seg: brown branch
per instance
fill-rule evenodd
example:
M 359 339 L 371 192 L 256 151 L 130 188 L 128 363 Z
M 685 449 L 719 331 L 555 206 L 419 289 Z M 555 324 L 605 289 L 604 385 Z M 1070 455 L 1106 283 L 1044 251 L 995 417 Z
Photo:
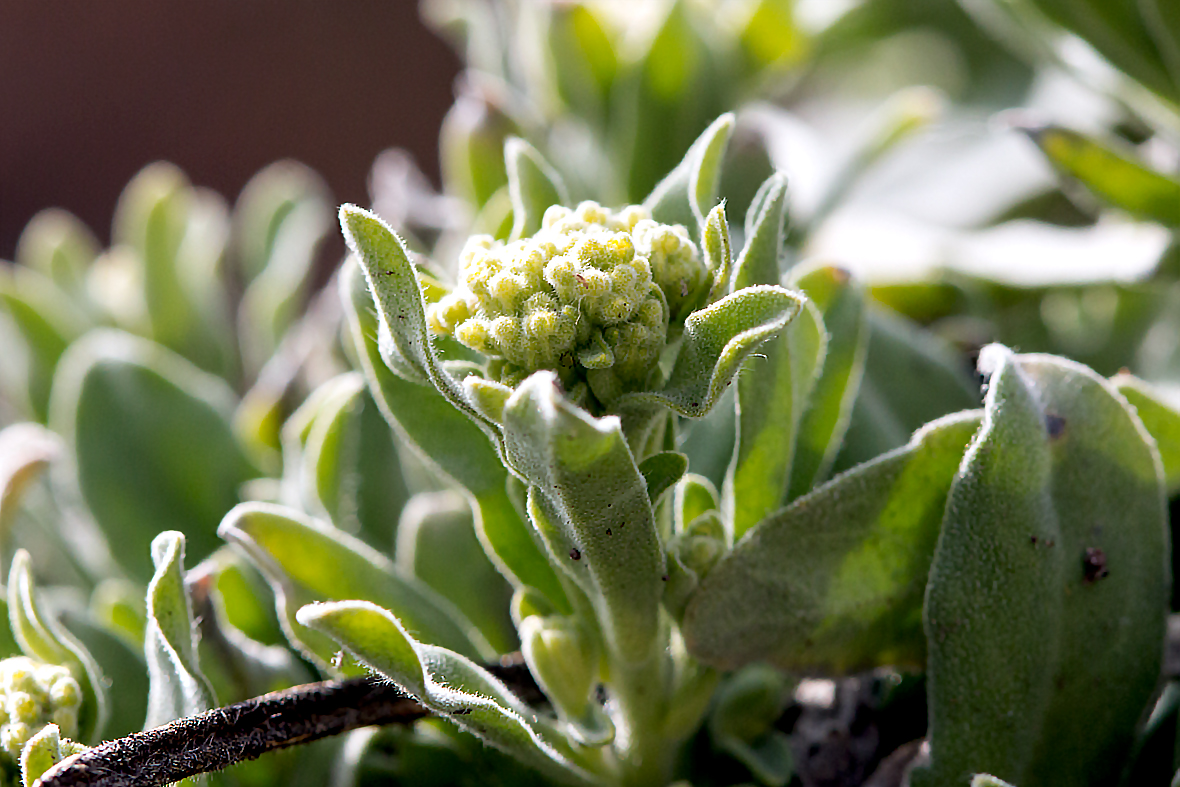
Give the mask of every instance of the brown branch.
M 62 761 L 41 777 L 41 787 L 155 787 L 252 759 L 272 751 L 333 736 L 365 726 L 409 723 L 431 713 L 391 684 L 371 678 L 355 678 L 302 685 L 219 708 L 103 744 Z M 528 702 L 544 700 L 527 669 L 520 662 L 488 668 Z

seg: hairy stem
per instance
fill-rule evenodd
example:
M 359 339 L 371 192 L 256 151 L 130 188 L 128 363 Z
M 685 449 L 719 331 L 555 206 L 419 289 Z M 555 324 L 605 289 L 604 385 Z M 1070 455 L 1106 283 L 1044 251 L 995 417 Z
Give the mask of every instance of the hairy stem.
M 429 711 L 388 682 L 366 677 L 302 685 L 219 708 L 109 742 L 63 760 L 42 777 L 40 787 L 155 787 L 259 757 L 264 753 L 325 738 L 370 725 L 405 724 L 428 715 Z M 506 665 L 488 668 L 528 703 L 544 700 L 526 667 L 518 662 Z

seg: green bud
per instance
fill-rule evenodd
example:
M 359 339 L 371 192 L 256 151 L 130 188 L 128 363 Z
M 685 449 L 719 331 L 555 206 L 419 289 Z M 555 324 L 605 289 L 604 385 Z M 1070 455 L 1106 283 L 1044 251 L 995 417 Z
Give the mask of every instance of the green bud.
M 598 654 L 589 639 L 572 619 L 558 616 L 543 617 L 531 616 L 522 621 L 519 628 L 523 655 L 531 671 L 555 707 L 567 717 L 577 719 L 586 715 L 587 706 L 598 675 Z
M 64 737 L 72 737 L 78 734 L 78 712 L 82 703 L 82 689 L 66 667 L 39 662 L 24 655 L 0 660 L 0 728 L 0 759 L 7 756 L 13 764 L 19 763 L 22 749 L 29 740 L 48 724 L 56 724 Z
M 470 238 L 460 257 L 461 280 L 457 288 L 428 309 L 427 324 L 436 334 L 451 335 L 466 346 L 490 357 L 489 374 L 500 383 L 512 387 L 540 368 L 556 371 L 569 390 L 585 381 L 602 402 L 646 385 L 668 340 L 669 314 L 679 314 L 701 291 L 708 274 L 699 250 L 682 226 L 656 223 L 643 206 L 628 206 L 614 213 L 593 202 L 582 202 L 575 210 L 556 205 L 546 209 L 540 230 L 532 237 L 506 244 L 484 235 Z

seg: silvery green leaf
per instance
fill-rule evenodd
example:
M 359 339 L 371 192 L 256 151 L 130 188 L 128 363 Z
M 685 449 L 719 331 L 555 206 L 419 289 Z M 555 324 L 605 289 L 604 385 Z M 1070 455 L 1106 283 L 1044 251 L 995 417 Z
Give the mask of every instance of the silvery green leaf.
M 463 80 L 458 84 L 456 99 L 443 120 L 439 142 L 439 158 L 445 192 L 466 200 L 477 210 L 483 209 L 508 182 L 503 148 L 508 137 L 522 133 L 517 123 L 492 101 L 489 90 L 483 90 L 475 80 Z
M 1149 384 L 1127 373 L 1122 373 L 1112 378 L 1111 383 L 1135 410 L 1144 427 L 1154 440 L 1162 461 L 1165 481 L 1169 495 L 1173 495 L 1180 490 L 1180 411 Z
M 1057 126 L 1029 127 L 1024 129 L 1055 167 L 1063 173 L 1078 180 L 1102 199 L 1140 219 L 1159 222 L 1170 227 L 1180 226 L 1180 179 L 1152 170 L 1128 151 L 1120 151 L 1089 136 Z
M 508 177 L 509 192 L 512 200 L 514 223 L 509 240 L 516 240 L 533 235 L 541 228 L 543 216 L 547 208 L 553 205 L 565 205 L 569 203 L 569 196 L 560 176 L 535 148 L 522 139 L 513 136 L 505 144 L 504 152 Z
M 983 350 L 979 366 L 990 375 L 983 423 L 952 486 L 932 567 L 924 614 L 929 648 L 927 679 L 930 712 L 931 776 L 936 784 L 965 784 L 973 773 L 985 772 L 1027 787 L 1046 784 L 1096 785 L 1117 782 L 1142 713 L 1153 695 L 1160 673 L 1170 581 L 1167 515 L 1159 457 L 1142 426 L 1112 386 L 1084 366 L 1051 355 L 1015 355 L 997 344 Z
M 782 275 L 780 261 L 785 243 L 788 213 L 788 196 L 786 176 L 782 173 L 775 173 L 763 184 L 751 205 L 746 217 L 745 245 L 736 263 L 730 292 L 735 292 L 754 285 L 779 285 Z
M 966 446 L 981 422 L 978 411 L 949 416 L 920 429 L 907 445 L 848 471 L 758 523 L 708 574 L 687 608 L 682 627 L 690 653 L 706 663 L 727 669 L 763 660 L 796 671 L 848 672 L 884 664 L 922 666 L 926 644 L 921 621 L 923 596 L 949 489 Z
M 427 586 L 397 569 L 388 558 L 355 538 L 308 517 L 295 510 L 265 503 L 244 503 L 229 511 L 218 531 L 222 537 L 244 550 L 269 580 L 274 591 L 280 620 L 291 642 L 301 648 L 305 656 L 325 669 L 332 660 L 335 650 L 323 636 L 306 630 L 295 622 L 295 614 L 301 605 L 318 601 L 365 598 L 393 610 L 424 640 L 446 646 L 475 658 L 493 658 L 494 652 L 456 607 Z
M 768 514 L 781 506 L 788 490 L 799 425 L 826 354 L 827 335 L 819 309 L 809 300 L 803 299 L 800 317 L 792 320 L 783 332 L 766 342 L 738 375 L 736 397 L 736 436 L 733 456 L 722 489 L 722 505 L 729 528 L 728 541 L 733 543 Z
M 122 631 L 116 631 L 89 610 L 66 607 L 61 610 L 61 625 L 78 640 L 95 661 L 103 677 L 106 690 L 108 717 L 103 729 L 103 737 L 108 740 L 141 731 L 146 714 L 149 685 L 142 635 L 137 641 L 125 636 Z M 143 586 L 136 586 L 141 606 L 145 602 Z
M 962 361 L 949 344 L 900 315 L 880 307 L 870 306 L 867 311 L 869 336 L 864 371 L 841 449 L 834 463 L 835 471 L 845 470 L 906 443 L 912 433 L 925 424 L 950 413 L 977 408 L 980 401 L 978 388 Z
M 150 542 L 162 527 L 184 532 L 190 554 L 200 559 L 217 548 L 216 527 L 223 514 L 239 500 L 239 487 L 258 473 L 243 454 L 229 425 L 236 399 L 231 389 L 221 380 L 198 369 L 156 343 L 111 330 L 99 330 L 76 342 L 61 360 L 51 405 L 51 427 L 65 438 L 75 457 L 77 477 L 82 495 L 99 526 L 120 547 L 116 557 L 131 575 L 144 581 L 153 574 L 148 559 Z
M 553 87 L 568 106 L 579 108 L 579 114 L 590 116 L 597 123 L 602 123 L 604 111 L 620 66 L 619 57 L 610 33 L 610 21 L 604 17 L 601 10 L 585 4 L 535 6 L 536 13 L 544 16 L 543 21 L 547 55 L 551 58 Z
M 132 249 L 143 284 L 143 293 L 152 339 L 185 356 L 202 368 L 225 374 L 231 365 L 226 344 L 231 333 L 221 306 L 221 293 L 216 270 L 228 238 L 228 215 L 218 196 L 194 189 L 183 172 L 171 164 L 157 162 L 141 170 L 126 186 L 117 203 L 112 232 L 112 243 Z
M 449 404 L 433 386 L 412 382 L 393 373 L 383 361 L 376 342 L 378 322 L 358 266 L 349 265 L 341 275 L 341 290 L 351 335 L 371 392 L 383 415 L 404 440 L 438 470 L 465 488 L 476 500 L 478 532 L 488 554 L 511 582 L 536 588 L 563 612 L 570 612 L 562 585 L 531 528 L 524 522 L 508 495 L 508 473 L 492 443 L 476 424 Z
M 627 394 L 618 400 L 620 409 L 632 404 L 661 404 L 687 417 L 700 417 L 708 413 L 748 356 L 764 342 L 781 332 L 800 310 L 803 300 L 799 295 L 779 287 L 757 286 L 733 293 L 705 309 L 694 312 L 686 321 L 682 346 L 670 376 L 662 391 Z
M 553 372 L 536 372 L 519 386 L 504 411 L 506 454 L 515 471 L 529 483 L 529 510 L 535 526 L 548 541 L 551 554 L 590 597 L 609 646 L 626 662 L 644 662 L 652 655 L 657 633 L 664 561 L 647 488 L 624 437 L 618 417 L 596 418 L 565 400 Z
M 651 212 L 654 219 L 662 223 L 684 225 L 695 237 L 713 208 L 719 183 L 722 163 L 735 123 L 735 116 L 730 112 L 717 118 L 697 139 L 688 150 L 682 162 L 659 183 L 643 203 Z
M 17 246 L 15 260 L 19 264 L 38 271 L 47 276 L 65 292 L 75 296 L 82 296 L 87 269 L 99 254 L 99 243 L 90 230 L 74 215 L 61 209 L 51 208 L 39 212 L 30 220 L 21 233 Z
M 500 439 L 499 428 L 475 410 L 464 397 L 461 385 L 443 369 L 434 352 L 427 329 L 421 289 L 403 244 L 386 224 L 374 214 L 354 206 L 346 205 L 340 209 L 340 221 L 347 241 L 364 272 L 377 309 L 383 337 L 388 336 L 392 345 L 390 350 L 422 380 L 428 380 L 451 405 L 467 415 L 496 442 Z
M 702 249 L 706 263 L 712 279 L 705 305 L 710 305 L 727 293 L 733 270 L 733 265 L 731 241 L 724 202 L 714 207 L 709 213 L 702 232 Z
M 862 287 L 841 269 L 823 266 L 793 274 L 791 284 L 806 294 L 822 314 L 828 340 L 821 369 L 810 392 L 805 409 L 796 430 L 795 449 L 791 467 L 791 478 L 786 497 L 787 502 L 809 491 L 826 478 L 843 441 L 864 370 L 869 332 Z
M 327 517 L 338 527 L 380 546 L 392 545 L 401 511 L 409 495 L 402 475 L 393 433 L 365 388 L 364 376 L 353 371 L 324 384 L 332 389 L 318 408 L 308 427 L 302 453 L 294 462 L 305 507 L 310 511 Z
M 0 430 L 0 543 L 6 540 L 10 527 L 15 519 L 24 492 L 52 462 L 62 456 L 65 447 L 59 437 L 48 429 L 32 423 L 17 423 Z
M 152 558 L 157 571 L 147 589 L 147 628 L 144 646 L 150 681 L 147 715 L 143 728 L 150 729 L 180 718 L 203 712 L 218 705 L 216 694 L 201 669 L 197 653 L 197 637 L 191 602 L 185 585 L 184 554 L 185 538 L 180 532 L 168 531 L 159 535 L 152 543 Z
M 392 614 L 366 601 L 346 601 L 310 605 L 298 611 L 299 622 L 335 639 L 364 664 L 382 674 L 434 712 L 537 769 L 556 782 L 583 785 L 600 783 L 586 767 L 586 757 L 574 747 L 549 723 L 514 696 L 504 684 L 464 656 L 436 646 L 427 645 L 410 636 L 401 622 Z
M 517 648 L 516 634 L 508 612 L 513 589 L 489 561 L 477 537 L 472 507 L 464 496 L 452 489 L 438 492 L 420 493 L 409 500 L 398 523 L 396 557 L 397 565 L 406 575 L 415 577 L 452 602 L 481 632 L 497 653 L 509 653 Z
M 42 662 L 67 667 L 83 692 L 78 714 L 78 738 L 87 741 L 96 740 L 101 734 L 107 718 L 107 703 L 104 677 L 91 656 L 79 642 L 43 611 L 39 601 L 31 569 L 31 558 L 22 548 L 14 554 L 8 579 L 7 598 L 9 622 L 13 636 L 24 654 Z
M 47 420 L 51 386 L 58 361 L 68 345 L 89 327 L 85 318 L 65 292 L 48 277 L 34 269 L 0 264 L 0 306 L 11 322 L 13 335 L 4 337 L 6 342 L 20 342 L 20 348 L 9 345 L 5 351 L 15 361 L 10 368 L 7 363 L 0 367 L 12 379 L 5 379 L 3 383 L 9 394 L 33 418 L 42 421 Z
M 282 252 L 283 236 L 293 222 L 293 217 L 312 218 L 303 208 L 308 205 L 315 205 L 326 219 L 331 201 L 327 186 L 316 172 L 290 159 L 271 164 L 254 175 L 241 191 L 233 210 L 232 243 L 243 280 L 249 284 L 270 265 L 298 265 L 297 261 L 284 261 Z

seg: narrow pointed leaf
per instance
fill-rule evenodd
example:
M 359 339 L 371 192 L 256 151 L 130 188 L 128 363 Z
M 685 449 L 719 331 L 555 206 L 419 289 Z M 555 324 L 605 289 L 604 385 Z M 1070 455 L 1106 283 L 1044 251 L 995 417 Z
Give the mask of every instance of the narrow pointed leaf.
M 862 287 L 840 269 L 825 266 L 805 273 L 793 282 L 821 311 L 828 338 L 822 368 L 809 395 L 806 407 L 796 431 L 795 448 L 786 502 L 801 496 L 826 479 L 842 443 L 864 371 L 869 332 Z
M 1059 127 L 1049 127 L 1024 129 L 1059 171 L 1079 181 L 1102 199 L 1138 218 L 1159 222 L 1170 227 L 1180 226 L 1180 180 L 1154 171 L 1128 153 L 1117 150 L 1083 134 Z
M 782 333 L 763 344 L 759 355 L 749 360 L 737 379 L 735 448 L 723 488 L 723 510 L 727 512 L 728 539 L 731 544 L 768 514 L 780 507 L 787 494 L 799 425 L 826 353 L 827 336 L 819 310 L 809 300 L 804 302 L 801 315 L 790 323 Z
M 1016 356 L 994 344 L 981 355 L 981 368 L 990 373 L 983 425 L 969 448 L 949 496 L 946 516 L 931 570 L 924 620 L 929 644 L 928 681 L 933 782 L 966 785 L 973 773 L 987 772 L 1018 785 L 1104 784 L 1116 781 L 1131 745 L 1136 724 L 1153 694 L 1160 671 L 1170 579 L 1166 508 L 1159 460 L 1139 422 L 1110 385 L 1082 365 L 1051 356 Z
M 731 241 L 724 202 L 713 208 L 707 217 L 702 235 L 702 249 L 712 279 L 705 305 L 710 305 L 727 293 L 733 266 Z
M 435 467 L 467 490 L 476 501 L 478 531 L 489 555 L 510 581 L 536 588 L 561 610 L 569 612 L 569 605 L 556 573 L 534 534 L 507 496 L 508 473 L 496 450 L 483 431 L 456 409 L 432 386 L 411 382 L 393 373 L 383 361 L 377 345 L 378 326 L 363 276 L 356 265 L 346 267 L 341 278 L 342 295 L 352 338 L 372 394 L 383 415 L 404 440 Z
M 322 637 L 306 631 L 294 621 L 299 606 L 316 601 L 364 599 L 392 610 L 423 639 L 480 659 L 494 654 L 479 634 L 452 604 L 412 577 L 404 576 L 387 558 L 357 539 L 290 509 L 263 503 L 245 503 L 229 511 L 219 530 L 222 537 L 242 548 L 267 577 L 275 591 L 280 618 L 293 642 L 303 645 L 308 656 L 323 666 L 331 661 L 335 649 L 327 645 Z
M 848 672 L 886 664 L 921 666 L 926 649 L 921 618 L 923 596 L 949 489 L 965 449 L 981 420 L 978 411 L 948 416 L 921 429 L 906 446 L 843 474 L 759 523 L 711 570 L 689 604 L 682 626 L 691 654 L 709 664 L 728 669 L 763 660 L 792 671 Z
M 655 220 L 663 223 L 684 225 L 695 235 L 713 207 L 720 179 L 721 166 L 735 123 L 735 116 L 730 112 L 717 118 L 690 147 L 681 163 L 661 181 L 643 203 L 651 212 Z
M 39 601 L 31 570 L 31 558 L 22 548 L 14 555 L 8 579 L 7 596 L 9 623 L 13 635 L 23 653 L 37 660 L 66 667 L 77 682 L 82 692 L 82 700 L 78 715 L 78 738 L 83 741 L 95 741 L 101 733 L 107 717 L 107 702 L 104 678 L 94 660 L 81 644 L 43 611 Z
M 705 309 L 695 312 L 686 320 L 682 347 L 667 383 L 661 392 L 628 394 L 620 398 L 620 407 L 631 403 L 659 403 L 687 417 L 700 417 L 708 413 L 748 356 L 764 342 L 781 332 L 800 310 L 803 300 L 799 295 L 779 287 L 757 286 L 732 294 Z
M 219 546 L 215 528 L 226 511 L 239 501 L 239 487 L 259 472 L 248 462 L 235 438 L 231 425 L 235 396 L 222 380 L 199 370 L 157 344 L 114 331 L 95 331 L 72 346 L 61 362 L 51 407 L 52 429 L 65 437 L 75 456 L 78 480 L 84 499 L 101 528 L 119 547 L 116 557 L 132 576 L 145 581 L 153 574 L 149 560 L 151 539 L 162 529 L 177 529 L 186 535 L 188 552 L 196 559 L 203 558 Z
M 389 679 L 430 709 L 561 783 L 592 784 L 597 781 L 583 768 L 569 742 L 493 676 L 462 655 L 415 640 L 396 617 L 375 605 L 361 601 L 315 604 L 299 610 L 299 623 L 316 629 L 343 645 L 360 661 Z
M 506 453 L 515 470 L 530 483 L 529 503 L 536 527 L 549 539 L 550 551 L 590 596 L 609 644 L 625 661 L 642 662 L 649 657 L 656 641 L 664 560 L 646 487 L 616 417 L 594 418 L 562 397 L 555 374 L 538 371 L 518 387 L 505 410 Z
M 150 682 L 147 716 L 143 728 L 150 729 L 180 718 L 203 712 L 217 706 L 218 702 L 212 686 L 201 670 L 197 653 L 197 637 L 191 603 L 185 584 L 184 557 L 184 536 L 174 530 L 160 534 L 152 543 L 152 558 L 157 571 L 148 587 L 145 650 Z
M 786 175 L 777 172 L 764 183 L 750 208 L 746 221 L 746 239 L 744 248 L 736 263 L 731 290 L 735 292 L 754 285 L 778 285 L 781 280 L 780 258 L 784 249 L 788 206 L 788 197 Z
M 505 143 L 505 158 L 507 167 L 509 191 L 512 201 L 514 223 L 510 239 L 516 240 L 533 235 L 541 228 L 542 218 L 547 208 L 553 205 L 565 205 L 569 203 L 569 197 L 560 176 L 536 149 L 520 138 L 512 137 Z
M 340 211 L 340 221 L 350 248 L 357 257 L 377 306 L 383 336 L 387 336 L 391 344 L 390 351 L 420 379 L 431 383 L 452 406 L 466 414 L 494 440 L 499 441 L 499 429 L 470 405 L 463 395 L 461 384 L 443 369 L 434 352 L 427 329 L 421 289 L 403 243 L 381 219 L 369 212 L 346 204 Z

